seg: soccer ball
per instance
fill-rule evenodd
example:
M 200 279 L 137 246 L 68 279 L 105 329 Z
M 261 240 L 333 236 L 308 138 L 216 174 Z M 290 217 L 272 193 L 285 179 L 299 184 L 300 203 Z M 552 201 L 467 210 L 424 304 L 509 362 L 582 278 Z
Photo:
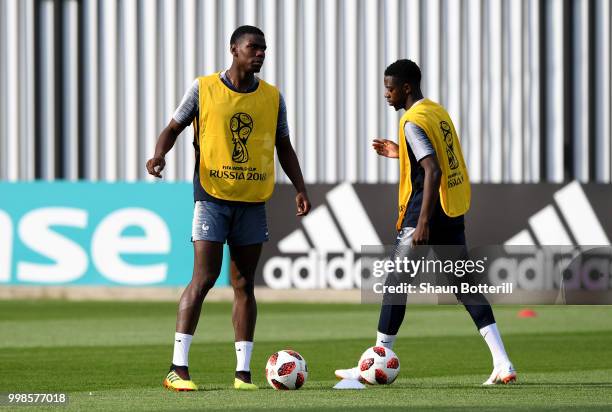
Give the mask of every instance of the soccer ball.
M 376 346 L 368 349 L 363 353 L 359 361 L 360 376 L 362 380 L 369 384 L 391 384 L 397 378 L 400 368 L 399 360 L 396 354 L 390 349 L 380 346 Z
M 281 350 L 270 356 L 266 365 L 266 377 L 268 382 L 274 389 L 281 390 L 287 390 L 298 389 L 303 386 L 307 379 L 308 371 L 306 361 L 299 353 L 292 350 Z

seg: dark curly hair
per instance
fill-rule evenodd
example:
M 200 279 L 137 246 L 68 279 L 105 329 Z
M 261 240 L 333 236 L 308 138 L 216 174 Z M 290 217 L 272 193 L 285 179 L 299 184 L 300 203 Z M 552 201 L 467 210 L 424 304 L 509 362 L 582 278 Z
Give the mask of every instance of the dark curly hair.
M 257 27 L 248 25 L 244 25 L 239 27 L 232 33 L 230 41 L 230 45 L 236 44 L 240 39 L 242 37 L 247 34 L 251 34 L 260 35 L 265 37 L 263 31 Z
M 412 85 L 420 86 L 421 78 L 421 71 L 417 64 L 411 60 L 405 59 L 400 59 L 389 65 L 386 69 L 383 75 L 393 77 L 403 83 L 408 83 Z

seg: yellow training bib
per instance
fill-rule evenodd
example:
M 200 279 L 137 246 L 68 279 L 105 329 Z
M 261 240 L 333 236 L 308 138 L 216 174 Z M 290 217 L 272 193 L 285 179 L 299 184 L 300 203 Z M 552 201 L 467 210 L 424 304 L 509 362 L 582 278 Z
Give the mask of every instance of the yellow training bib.
M 447 112 L 442 106 L 427 99 L 425 99 L 419 103 L 412 106 L 401 118 L 399 124 L 400 170 L 399 199 L 399 214 L 396 227 L 399 232 L 405 214 L 407 205 L 412 191 L 411 177 L 411 167 L 404 128 L 407 121 L 415 124 L 424 130 L 435 151 L 442 174 L 439 191 L 441 205 L 445 213 L 452 218 L 465 214 L 470 208 L 471 190 L 467 171 L 458 137 L 451 119 Z
M 256 90 L 249 93 L 239 93 L 228 88 L 217 74 L 199 78 L 199 114 L 200 180 L 205 191 L 213 197 L 226 200 L 248 202 L 263 202 L 271 197 L 275 184 L 274 153 L 280 94 L 277 88 L 260 79 Z

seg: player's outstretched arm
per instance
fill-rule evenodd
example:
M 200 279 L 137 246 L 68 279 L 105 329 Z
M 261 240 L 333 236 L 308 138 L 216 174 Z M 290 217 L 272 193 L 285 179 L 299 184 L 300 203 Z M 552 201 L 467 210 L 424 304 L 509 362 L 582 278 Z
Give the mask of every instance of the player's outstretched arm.
M 146 168 L 148 173 L 159 178 L 162 178 L 161 173 L 165 166 L 165 155 L 171 150 L 175 143 L 177 138 L 184 129 L 186 127 L 172 119 L 168 125 L 160 134 L 156 146 L 154 156 L 146 162 Z
M 278 155 L 280 165 L 285 173 L 289 178 L 297 191 L 296 200 L 297 211 L 296 216 L 302 216 L 308 214 L 311 206 L 307 193 L 298 159 L 292 146 L 289 137 L 284 137 L 286 138 L 277 139 L 276 144 L 277 155 Z

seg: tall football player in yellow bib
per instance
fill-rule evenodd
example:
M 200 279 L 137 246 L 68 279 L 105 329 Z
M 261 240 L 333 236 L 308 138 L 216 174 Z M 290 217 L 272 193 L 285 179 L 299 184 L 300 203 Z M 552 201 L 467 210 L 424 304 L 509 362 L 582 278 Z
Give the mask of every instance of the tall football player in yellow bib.
M 406 109 L 399 123 L 399 145 L 387 139 L 374 139 L 373 148 L 379 155 L 389 158 L 398 158 L 400 163 L 399 202 L 399 213 L 396 225 L 398 232 L 394 254 L 407 254 L 417 259 L 432 250 L 438 258 L 463 259 L 467 257 L 463 215 L 468 211 L 470 204 L 470 183 L 459 140 L 450 116 L 442 106 L 423 97 L 420 87 L 421 71 L 415 63 L 409 60 L 398 60 L 386 68 L 384 80 L 386 101 L 397 111 Z M 489 348 L 493 359 L 493 372 L 483 385 L 507 383 L 516 380 L 516 372 L 506 353 L 491 307 L 484 296 L 478 293 L 455 293 L 458 300 L 463 303 Z M 379 321 L 376 346 L 392 348 L 405 314 L 407 298 L 405 293 L 391 294 L 384 294 Z M 343 379 L 359 379 L 359 368 L 336 370 L 336 377 Z M 402 282 L 400 274 L 388 274 L 387 283 Z M 450 274 L 450 281 L 455 283 L 458 278 Z M 430 245 L 423 248 L 417 245 Z
M 165 164 L 164 158 L 186 126 L 193 122 L 195 132 L 196 166 L 194 174 L 194 191 L 195 203 L 192 230 L 192 238 L 194 249 L 194 267 L 192 279 L 181 296 L 177 317 L 173 361 L 163 385 L 171 390 L 184 391 L 198 390 L 197 385 L 191 380 L 188 369 L 189 347 L 199 319 L 203 301 L 220 274 L 224 243 L 228 242 L 231 259 L 231 284 L 234 290 L 233 321 L 237 362 L 234 383 L 236 389 L 253 390 L 258 388 L 251 381 L 250 364 L 257 310 L 254 292 L 254 277 L 263 242 L 269 240 L 264 202 L 269 199 L 274 188 L 274 149 L 280 164 L 297 191 L 296 202 L 298 216 L 306 215 L 311 208 L 298 161 L 289 138 L 284 101 L 278 89 L 255 76 L 261 69 L 265 56 L 266 44 L 263 32 L 254 26 L 241 26 L 233 32 L 230 42 L 230 49 L 233 59 L 231 67 L 224 71 L 196 79 L 185 95 L 168 126 L 160 134 L 154 157 L 146 163 L 149 174 L 160 177 Z

